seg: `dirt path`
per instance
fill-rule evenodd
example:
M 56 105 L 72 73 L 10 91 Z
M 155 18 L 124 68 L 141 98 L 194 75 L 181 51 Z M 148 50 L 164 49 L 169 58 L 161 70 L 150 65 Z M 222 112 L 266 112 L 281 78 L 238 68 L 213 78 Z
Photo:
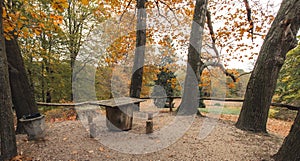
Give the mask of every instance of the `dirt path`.
M 80 121 L 71 121 L 57 122 L 48 124 L 46 139 L 45 141 L 31 142 L 26 141 L 26 136 L 22 135 L 17 136 L 17 141 L 19 153 L 33 160 L 96 160 L 164 160 L 255 160 L 271 160 L 270 156 L 276 153 L 283 140 L 282 136 L 272 134 L 268 135 L 256 134 L 248 133 L 235 128 L 233 122 L 209 118 L 202 118 L 196 117 L 188 130 L 184 132 L 183 136 L 179 137 L 175 135 L 176 131 L 168 131 L 167 133 L 170 137 L 163 139 L 154 134 L 149 135 L 143 134 L 144 126 L 143 121 L 139 120 L 134 120 L 133 129 L 127 132 L 111 132 L 104 128 L 99 128 L 105 132 L 100 134 L 95 138 L 90 138 L 89 134 Z M 163 131 L 165 125 L 167 121 L 174 120 L 175 116 L 168 113 L 160 113 L 154 117 L 155 131 Z M 133 149 L 132 153 L 145 150 L 145 153 L 151 147 L 155 147 L 159 149 L 154 152 L 143 154 L 129 154 L 123 152 L 129 149 Z M 161 143 L 170 145 L 163 148 L 159 147 Z M 172 141 L 165 141 L 171 138 L 176 138 Z M 131 134 L 137 135 L 132 139 Z M 146 144 L 149 139 L 151 144 Z M 205 131 L 209 135 L 203 135 Z M 135 141 L 133 145 L 131 141 Z M 115 137 L 113 140 L 111 136 Z M 116 148 L 115 146 L 121 146 Z M 144 138 L 141 140 L 137 139 Z
M 145 134 L 145 123 L 147 119 L 143 112 L 134 113 L 134 117 L 132 130 L 125 132 L 114 132 L 107 130 L 105 118 L 105 114 L 100 111 L 100 115 L 94 119 L 97 129 L 95 138 L 90 138 L 86 124 L 88 120 L 75 121 L 47 122 L 46 136 L 44 141 L 27 141 L 26 135 L 17 135 L 17 142 L 19 154 L 24 157 L 23 160 L 61 160 L 66 161 L 77 160 L 75 161 L 88 160 L 94 161 L 103 160 L 144 160 L 148 161 L 155 160 L 210 160 L 214 161 L 225 160 L 233 160 L 242 161 L 249 160 L 253 161 L 260 160 L 272 160 L 271 155 L 275 154 L 281 145 L 285 136 L 287 135 L 292 124 L 292 122 L 281 121 L 273 119 L 269 119 L 268 126 L 269 135 L 248 133 L 235 128 L 234 124 L 239 116 L 235 115 L 206 114 L 209 117 L 179 117 L 172 114 L 168 113 L 168 109 L 161 109 L 153 108 L 152 102 L 144 102 L 141 106 L 141 111 L 155 111 L 153 122 L 154 126 L 154 134 Z M 226 106 L 240 106 L 240 103 L 227 103 Z M 216 103 L 207 101 L 206 104 L 208 107 L 212 106 Z M 177 99 L 174 106 L 178 106 L 180 103 Z

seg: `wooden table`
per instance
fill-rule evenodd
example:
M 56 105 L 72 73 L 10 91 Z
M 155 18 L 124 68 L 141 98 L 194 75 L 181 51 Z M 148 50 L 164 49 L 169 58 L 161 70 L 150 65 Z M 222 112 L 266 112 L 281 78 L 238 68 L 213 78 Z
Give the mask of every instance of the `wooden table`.
M 104 106 L 106 110 L 106 125 L 110 130 L 119 131 L 126 131 L 132 129 L 133 112 L 136 106 L 141 102 L 146 101 L 143 99 L 131 98 L 127 97 L 123 97 L 121 98 L 113 98 L 113 99 L 97 101 L 92 103 L 100 106 Z

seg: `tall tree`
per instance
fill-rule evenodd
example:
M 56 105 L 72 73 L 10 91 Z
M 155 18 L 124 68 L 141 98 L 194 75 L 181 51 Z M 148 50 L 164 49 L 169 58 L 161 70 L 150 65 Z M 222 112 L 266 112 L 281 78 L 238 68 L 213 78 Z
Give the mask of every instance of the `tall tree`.
M 266 132 L 266 126 L 268 115 L 269 110 L 272 98 L 276 85 L 278 74 L 285 60 L 287 52 L 293 48 L 297 45 L 296 35 L 299 29 L 300 25 L 300 0 L 282 0 L 281 6 L 275 19 L 271 26 L 271 27 L 260 50 L 259 56 L 255 65 L 248 84 L 245 96 L 245 98 L 240 115 L 236 125 L 237 128 L 249 131 L 260 132 Z
M 202 73 L 202 68 L 204 65 L 200 58 L 201 48 L 202 48 L 203 32 L 206 18 L 207 8 L 207 0 L 196 0 L 196 3 L 194 11 L 192 26 L 192 28 L 190 36 L 190 40 L 188 50 L 188 58 L 187 71 L 184 86 L 184 92 L 182 100 L 181 108 L 183 108 L 181 113 L 188 114 L 194 114 L 197 109 L 199 105 L 199 88 L 200 76 Z
M 73 74 L 74 72 L 76 57 L 78 56 L 81 45 L 82 47 L 83 39 L 85 38 L 83 34 L 84 27 L 87 26 L 85 22 L 91 13 L 84 9 L 84 5 L 82 5 L 79 1 L 73 0 L 69 0 L 66 14 L 64 22 L 65 22 L 66 28 L 66 37 L 68 41 L 67 46 L 67 48 L 70 53 L 70 60 L 71 74 L 71 81 L 70 79 L 71 85 L 76 78 L 76 74 Z M 73 91 L 69 99 L 73 101 Z
M 12 95 L 12 99 L 14 107 L 18 120 L 17 128 L 16 132 L 19 133 L 25 133 L 22 124 L 19 120 L 22 116 L 27 115 L 38 113 L 38 107 L 36 103 L 34 95 L 33 90 L 30 85 L 25 68 L 22 56 L 16 38 L 15 39 L 7 40 L 5 41 L 6 45 L 7 56 L 9 67 L 9 74 L 11 91 Z
M 136 36 L 136 45 L 134 63 L 132 73 L 131 83 L 130 88 L 130 97 L 139 98 L 141 93 L 142 84 L 143 70 L 145 53 L 146 41 L 146 21 L 147 17 L 146 13 L 145 4 L 146 0 L 137 0 L 137 9 L 138 9 L 137 13 L 137 17 Z
M 298 112 L 289 134 L 288 135 L 285 139 L 282 146 L 281 147 L 277 153 L 273 156 L 276 161 L 287 161 L 285 160 L 291 161 L 295 161 L 300 160 L 300 112 Z
M 4 37 L 3 33 L 2 16 L 0 19 L 0 43 L 1 41 L 0 48 L 0 101 L 0 120 L 1 118 L 0 127 L 1 153 L 0 160 L 6 160 L 11 158 L 17 155 L 16 139 L 15 134 L 13 118 L 12 110 L 12 106 L 11 93 L 9 81 L 8 64 L 6 54 Z M 1 0 L 0 3 L 0 13 L 3 13 L 2 9 L 3 0 Z
M 17 128 L 16 133 L 25 133 L 24 129 L 21 122 L 19 120 L 22 116 L 32 114 L 38 113 L 38 108 L 36 104 L 34 95 L 33 90 L 30 85 L 25 68 L 21 52 L 17 41 L 18 35 L 14 34 L 19 32 L 16 28 L 12 27 L 11 30 L 6 31 L 5 34 L 10 36 L 6 36 L 5 43 L 7 59 L 8 63 L 9 75 L 10 84 L 12 99 L 14 109 L 15 109 L 18 121 Z M 5 19 L 6 23 L 12 25 L 10 26 L 15 26 L 11 20 L 15 20 L 17 14 L 16 10 L 20 9 L 19 3 L 8 3 L 5 8 L 8 13 L 4 12 L 3 17 Z
M 64 25 L 63 29 L 67 40 L 67 50 L 69 51 L 70 57 L 71 77 L 71 84 L 77 79 L 77 75 L 79 71 L 76 70 L 76 66 L 80 65 L 75 63 L 81 48 L 83 44 L 89 38 L 91 32 L 96 24 L 101 22 L 105 20 L 105 19 L 109 17 L 109 13 L 106 12 L 105 5 L 100 1 L 89 1 L 85 0 L 81 1 L 75 0 L 64 1 L 67 3 L 64 8 L 66 11 L 64 15 Z M 73 100 L 73 94 L 71 94 L 71 100 Z

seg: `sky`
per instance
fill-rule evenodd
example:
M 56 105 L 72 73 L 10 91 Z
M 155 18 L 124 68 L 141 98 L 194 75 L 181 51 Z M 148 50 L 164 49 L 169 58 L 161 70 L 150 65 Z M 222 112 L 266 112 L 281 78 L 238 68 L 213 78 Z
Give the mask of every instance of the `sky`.
M 168 25 L 168 22 L 166 22 L 166 19 L 159 16 L 154 16 L 148 15 L 148 24 L 149 28 L 152 27 L 157 27 L 157 23 L 151 21 L 157 21 L 162 24 L 157 32 L 164 32 L 166 33 L 159 33 L 155 39 L 159 39 L 162 37 L 161 34 L 172 35 L 182 32 L 186 35 L 190 36 L 190 28 L 191 24 L 181 24 L 175 27 L 171 25 Z M 254 40 L 256 44 L 260 45 L 251 50 L 247 50 L 242 52 L 237 53 L 233 53 L 233 55 L 238 55 L 238 57 L 242 55 L 247 55 L 248 57 L 242 57 L 243 62 L 236 60 L 232 59 L 226 62 L 226 68 L 242 69 L 248 72 L 252 70 L 256 60 L 257 56 L 254 56 L 254 59 L 249 59 L 249 53 L 259 53 L 260 48 L 263 43 L 263 39 L 259 38 Z M 280 6 L 281 1 L 277 1 L 261 0 L 260 1 L 256 0 L 249 0 L 250 6 L 258 6 L 264 8 L 270 12 L 275 16 Z M 175 47 L 177 55 L 179 56 L 179 64 L 185 64 L 187 58 L 188 44 L 187 46 L 188 40 L 185 45 L 179 44 L 178 40 L 183 39 L 187 40 L 189 39 L 183 36 L 180 36 L 173 40 L 174 44 L 180 47 Z M 224 22 L 213 22 L 215 33 L 220 26 L 224 26 Z M 223 55 L 224 59 L 229 58 L 226 54 L 226 47 L 221 51 L 219 47 L 218 49 L 221 55 Z M 235 7 L 243 7 L 245 10 L 242 0 L 234 0 L 228 3 L 235 3 L 239 1 L 239 4 Z M 249 44 L 253 43 L 251 38 L 244 38 L 242 42 Z M 174 19 L 173 14 L 170 12 L 165 13 L 170 20 Z M 216 12 L 220 15 L 224 15 L 229 14 L 225 10 Z M 169 28 L 170 31 L 166 32 L 164 30 Z M 253 12 L 251 16 L 256 16 Z M 235 9 L 231 9 L 232 12 Z M 216 14 L 211 16 L 217 16 Z M 154 18 L 156 20 L 150 20 Z M 171 23 L 176 23 L 175 21 Z M 204 50 L 202 48 L 202 53 Z M 273 3 L 273 5 L 269 5 Z M 245 18 L 246 20 L 246 13 Z
M 188 41 L 185 42 L 185 44 L 179 44 L 178 40 L 183 39 L 188 40 L 190 34 L 190 26 L 189 22 L 191 22 L 190 18 L 186 22 L 186 24 L 176 26 L 176 22 L 174 19 L 174 14 L 170 12 L 165 13 L 169 19 L 172 20 L 176 27 L 169 25 L 165 18 L 157 15 L 148 15 L 147 20 L 147 24 L 148 28 L 157 28 L 159 32 L 166 32 L 164 34 L 168 35 L 173 36 L 181 32 L 189 36 L 184 38 L 184 36 L 175 38 L 172 40 L 174 44 L 178 44 L 179 48 L 175 48 L 178 56 L 180 56 L 178 64 L 186 64 Z M 242 69 L 246 71 L 251 71 L 255 63 L 255 56 L 254 59 L 249 60 L 248 58 L 243 58 L 243 62 L 236 60 L 231 59 L 227 64 L 226 68 L 231 68 Z M 279 8 L 281 1 L 259 0 L 249 0 L 250 6 L 260 6 L 256 4 L 262 4 L 262 8 L 266 8 L 268 10 L 273 13 L 274 17 Z M 240 54 L 248 55 L 252 52 L 259 53 L 260 47 L 263 43 L 263 39 L 256 39 L 254 41 L 260 45 L 251 51 L 245 51 Z M 232 0 L 231 3 L 239 2 L 239 7 L 245 9 L 242 0 Z M 221 22 L 218 23 L 214 22 L 214 30 L 217 30 L 218 26 L 225 25 Z M 251 44 L 252 42 L 250 38 L 246 38 L 242 40 L 246 43 Z M 216 13 L 225 15 L 227 14 L 226 10 L 221 10 Z M 158 33 L 156 38 L 153 39 L 158 39 L 162 38 L 162 33 Z M 221 54 L 225 55 L 225 59 L 226 57 L 226 47 Z M 163 28 L 167 30 L 170 29 L 169 33 L 162 29 Z M 271 3 L 276 3 L 273 5 L 266 5 Z M 154 13 L 158 11 L 155 8 Z M 131 29 L 135 31 L 135 28 Z M 233 53 L 238 55 L 239 53 Z
M 242 61 L 234 59 L 229 59 L 231 60 L 225 63 L 227 64 L 226 68 L 233 69 L 242 69 L 247 72 L 252 71 L 253 68 L 255 64 L 256 58 L 257 60 L 257 55 L 254 55 L 254 59 L 249 59 L 251 51 L 253 53 L 259 53 L 259 52 L 264 40 L 260 37 L 258 36 L 254 41 L 253 43 L 251 39 L 252 38 L 245 38 L 244 36 L 242 43 L 250 44 L 254 44 L 255 43 L 259 45 L 253 49 L 249 49 L 245 51 L 242 52 L 244 53 L 233 53 L 239 56 L 242 55 L 248 55 L 248 57 L 244 57 L 243 56 Z M 279 9 L 281 2 L 280 0 L 275 1 L 267 0 L 248 0 L 251 8 L 253 11 L 257 6 L 261 7 L 270 13 L 275 17 L 277 12 Z M 216 24 L 216 29 L 219 25 L 223 25 L 222 21 L 220 24 Z M 261 25 L 254 22 L 254 23 L 255 27 Z M 252 18 L 256 16 L 255 13 L 252 12 Z M 227 14 L 227 13 L 223 11 L 222 10 L 220 14 Z M 244 4 L 240 4 L 242 5 L 238 7 L 245 7 Z M 259 20 L 257 23 L 260 23 Z M 271 25 L 267 26 L 270 27 Z M 226 52 L 225 54 L 222 55 L 226 55 Z
M 254 67 L 255 63 L 257 57 L 254 57 L 254 59 L 250 60 L 246 58 L 242 60 L 244 60 L 244 62 L 243 62 L 236 60 L 232 60 L 227 64 L 230 65 L 226 68 L 238 69 L 242 69 L 248 72 L 248 71 L 252 71 L 253 67 Z M 263 6 L 263 8 L 266 8 L 272 12 L 275 18 L 276 14 L 280 7 L 281 1 L 281 0 L 272 1 L 268 0 L 261 0 L 257 2 L 261 3 Z M 254 52 L 259 53 L 261 45 L 263 44 L 263 39 L 258 38 L 258 39 L 254 40 L 259 42 L 260 46 L 255 48 L 254 51 Z M 255 3 L 255 0 L 253 1 L 249 0 L 250 6 L 254 4 L 252 3 Z M 252 43 L 248 41 L 247 43 Z M 252 52 L 250 51 L 245 51 L 248 52 Z

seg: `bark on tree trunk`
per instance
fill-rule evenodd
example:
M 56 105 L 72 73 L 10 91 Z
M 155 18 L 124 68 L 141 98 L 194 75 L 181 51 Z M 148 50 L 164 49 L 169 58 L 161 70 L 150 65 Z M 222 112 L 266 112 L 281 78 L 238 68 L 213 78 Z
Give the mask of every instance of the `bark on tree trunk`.
M 283 144 L 279 150 L 273 157 L 276 161 L 299 161 L 300 159 L 300 112 L 298 112 L 297 116 L 288 135 L 285 139 L 283 143 Z
M 70 88 L 71 88 L 70 101 L 73 102 L 74 100 L 74 96 L 73 92 L 74 90 L 73 83 L 76 79 L 76 75 L 77 76 L 74 72 L 76 57 L 75 58 L 74 54 L 71 53 L 71 57 L 70 55 L 71 60 L 70 67 L 71 71 L 70 80 L 71 85 Z
M 6 160 L 11 158 L 17 155 L 16 139 L 13 118 L 12 107 L 11 92 L 9 83 L 8 66 L 5 47 L 2 24 L 2 18 L 0 18 L 0 31 L 1 33 L 0 38 L 1 42 L 0 47 L 0 97 L 0 133 L 1 147 L 0 160 Z M 0 3 L 0 13 L 2 13 L 2 8 L 3 0 L 1 0 Z
M 70 53 L 70 60 L 71 74 L 70 78 L 71 88 L 70 101 L 74 101 L 75 98 L 74 97 L 73 91 L 75 90 L 72 86 L 74 81 L 76 81 L 77 77 L 77 73 L 75 69 L 75 67 L 76 59 L 79 53 L 80 48 L 82 45 L 82 33 L 84 24 L 83 23 L 85 19 L 77 19 L 74 15 L 78 14 L 76 12 L 76 1 L 69 0 L 68 3 L 67 15 L 66 15 L 68 20 L 66 25 L 68 28 L 68 35 L 69 33 L 68 41 L 68 45 L 67 47 Z
M 140 98 L 141 91 L 142 85 L 143 69 L 145 53 L 146 37 L 146 16 L 145 4 L 146 0 L 137 0 L 137 6 L 138 10 L 137 13 L 136 40 L 136 45 L 134 63 L 132 73 L 131 83 L 130 88 L 130 97 L 136 98 Z
M 25 131 L 23 127 L 21 122 L 19 122 L 19 120 L 23 115 L 27 115 L 36 113 L 40 112 L 38 110 L 37 104 L 36 104 L 34 95 L 33 90 L 30 85 L 27 76 L 23 60 L 18 44 L 16 39 L 11 39 L 13 40 L 7 40 L 5 41 L 6 45 L 7 57 L 9 68 L 9 74 L 10 84 L 12 96 L 12 100 L 14 109 L 15 109 L 18 120 L 16 133 L 25 133 Z
M 240 115 L 236 125 L 237 128 L 248 131 L 261 132 L 266 132 L 266 126 L 268 115 L 269 109 L 276 85 L 278 74 L 284 62 L 285 58 L 287 52 L 297 45 L 296 36 L 300 26 L 300 0 L 283 0 L 281 6 L 275 19 L 268 33 L 260 51 L 259 56 L 256 63 L 248 84 L 245 96 L 245 98 Z
M 199 108 L 199 98 L 200 96 L 199 91 L 199 87 L 200 77 L 202 73 L 201 69 L 204 64 L 201 60 L 200 57 L 202 45 L 202 36 L 206 18 L 207 6 L 207 0 L 197 0 L 196 2 L 193 19 L 192 26 L 192 30 L 190 36 L 190 40 L 188 50 L 188 58 L 187 71 L 184 86 L 184 92 L 181 105 L 180 104 L 180 109 L 178 110 L 179 114 L 195 114 L 197 111 L 198 106 Z

